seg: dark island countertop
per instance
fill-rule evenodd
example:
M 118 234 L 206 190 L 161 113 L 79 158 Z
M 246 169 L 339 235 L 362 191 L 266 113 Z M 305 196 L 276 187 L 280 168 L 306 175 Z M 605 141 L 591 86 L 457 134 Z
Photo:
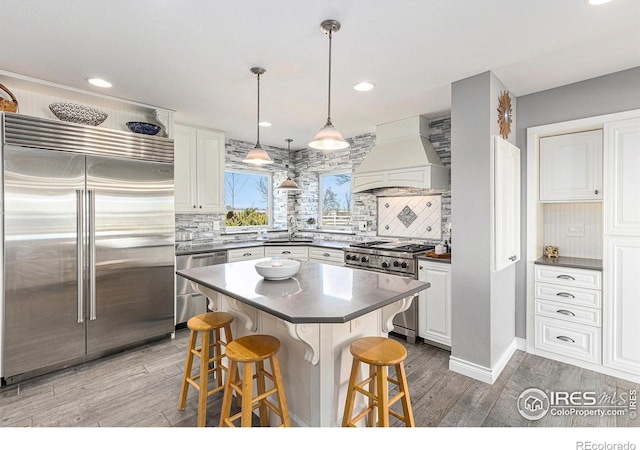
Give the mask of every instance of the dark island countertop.
M 561 267 L 596 270 L 603 271 L 603 264 L 601 259 L 596 259 L 580 258 L 559 256 L 558 258 L 549 258 L 542 256 L 533 263 L 541 265 L 549 265 Z
M 259 259 L 239 262 L 181 270 L 176 273 L 198 284 L 292 323 L 344 323 L 429 288 L 430 284 L 409 278 L 347 267 L 311 262 L 301 262 L 300 271 L 290 279 L 277 281 L 265 280 L 257 273 L 254 266 Z
M 178 245 L 175 252 L 176 256 L 211 252 L 216 251 L 223 251 L 243 248 L 275 246 L 310 246 L 324 248 L 341 249 L 350 245 L 352 242 L 342 241 L 314 240 L 309 241 L 307 240 L 289 241 L 279 240 L 272 240 L 260 241 L 256 240 L 252 241 L 245 241 L 218 243 L 212 243 L 190 246 L 183 246 Z

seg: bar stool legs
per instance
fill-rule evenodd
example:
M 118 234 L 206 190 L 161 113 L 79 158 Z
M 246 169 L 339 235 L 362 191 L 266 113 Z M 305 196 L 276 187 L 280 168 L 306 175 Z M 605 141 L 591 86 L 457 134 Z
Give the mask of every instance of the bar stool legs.
M 193 386 L 199 393 L 197 426 L 202 427 L 206 426 L 206 416 L 207 398 L 211 395 L 224 389 L 222 378 L 223 371 L 229 370 L 221 363 L 226 354 L 222 351 L 222 345 L 226 348 L 233 339 L 230 326 L 234 318 L 232 314 L 221 312 L 209 312 L 192 317 L 187 323 L 187 327 L 191 330 L 180 396 L 178 404 L 178 410 L 184 410 L 186 403 L 189 385 Z M 200 369 L 198 374 L 192 376 L 194 357 L 200 358 Z M 209 391 L 208 380 L 211 373 L 215 373 L 216 386 Z M 201 346 L 197 348 L 198 333 L 201 335 Z M 224 330 L 226 342 L 221 339 L 221 329 Z M 213 342 L 210 341 L 213 332 Z M 213 349 L 213 356 L 210 354 Z
M 350 348 L 353 358 L 342 425 L 344 427 L 355 427 L 357 422 L 366 416 L 366 426 L 375 426 L 377 414 L 379 427 L 389 427 L 389 415 L 403 421 L 408 428 L 415 426 L 403 361 L 407 354 L 406 349 L 399 343 L 389 338 L 375 337 L 366 337 L 357 340 L 352 343 Z M 368 397 L 368 404 L 366 408 L 354 417 L 353 412 L 357 392 Z M 369 365 L 369 377 L 359 382 L 361 362 Z M 389 399 L 389 381 L 398 387 L 398 393 Z M 399 400 L 401 400 L 403 415 L 389 408 Z M 388 377 L 388 366 L 394 366 L 396 374 L 396 379 Z
M 241 427 L 251 427 L 253 411 L 259 408 L 260 426 L 269 426 L 268 413 L 270 409 L 281 418 L 281 426 L 290 427 L 290 421 L 277 353 L 280 347 L 280 342 L 277 338 L 267 335 L 250 335 L 236 339 L 227 346 L 226 353 L 229 363 L 229 372 L 226 381 L 220 419 L 220 427 L 235 427 L 234 421 L 240 419 Z M 241 412 L 230 417 L 231 402 L 234 391 L 241 397 Z M 269 360 L 272 372 L 270 373 L 265 369 L 264 360 Z M 274 393 L 276 397 L 277 406 L 267 399 Z M 253 395 L 253 379 L 256 379 L 257 395 Z M 274 386 L 270 389 L 266 388 L 266 379 L 270 380 Z M 239 365 L 242 364 L 242 378 L 238 379 Z

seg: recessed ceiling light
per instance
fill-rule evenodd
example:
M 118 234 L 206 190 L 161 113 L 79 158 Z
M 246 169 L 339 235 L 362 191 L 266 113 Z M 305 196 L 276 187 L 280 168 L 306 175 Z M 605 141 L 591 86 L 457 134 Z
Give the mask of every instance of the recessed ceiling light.
M 372 90 L 375 86 L 376 85 L 370 82 L 364 81 L 362 82 L 357 83 L 352 87 L 357 91 L 362 91 L 360 92 L 368 91 Z
M 105 80 L 98 78 L 89 78 L 88 77 L 87 82 L 95 86 L 103 88 L 108 88 L 113 87 L 111 83 Z
M 610 2 L 613 0 L 587 0 L 587 2 L 589 5 L 596 6 L 605 4 Z
M 258 123 L 259 126 L 266 127 L 270 127 L 272 124 L 270 122 L 262 121 Z

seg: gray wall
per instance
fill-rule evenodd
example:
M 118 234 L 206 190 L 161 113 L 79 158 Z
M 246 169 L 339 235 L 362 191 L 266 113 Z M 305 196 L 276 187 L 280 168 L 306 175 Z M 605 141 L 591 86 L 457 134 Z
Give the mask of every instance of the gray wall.
M 516 129 L 517 135 L 516 145 L 521 149 L 522 197 L 522 228 L 521 232 L 523 256 L 516 268 L 516 336 L 524 338 L 526 334 L 526 206 L 526 168 L 527 128 L 560 122 L 631 110 L 640 108 L 640 67 L 634 68 L 524 96 L 518 97 L 518 107 L 516 111 L 518 120 Z
M 452 356 L 488 369 L 492 368 L 514 340 L 515 336 L 515 269 L 513 265 L 498 272 L 491 271 L 491 136 L 500 133 L 497 121 L 498 98 L 506 88 L 494 74 L 487 72 L 453 83 L 452 88 L 451 142 L 452 170 L 451 194 L 452 210 L 452 245 L 455 255 L 452 261 L 453 296 L 452 325 Z M 515 141 L 515 133 L 513 128 L 508 140 Z M 515 98 L 511 94 L 513 107 Z

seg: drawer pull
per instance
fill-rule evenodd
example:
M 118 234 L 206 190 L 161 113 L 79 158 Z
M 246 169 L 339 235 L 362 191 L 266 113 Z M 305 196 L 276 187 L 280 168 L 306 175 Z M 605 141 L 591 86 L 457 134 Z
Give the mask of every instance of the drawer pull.
M 576 297 L 572 294 L 565 292 L 560 292 L 555 295 L 568 298 L 574 298 Z
M 323 253 L 322 257 L 323 256 L 326 257 L 330 257 L 330 254 L 328 253 Z
M 575 281 L 575 278 L 571 276 L 567 275 L 558 275 L 557 277 L 558 279 L 571 280 Z
M 243 257 L 252 256 L 252 253 L 245 253 L 242 255 Z
M 289 254 L 292 252 L 288 251 L 282 251 L 282 254 Z
M 575 313 L 572 313 L 574 312 L 568 310 L 560 309 L 561 310 L 557 310 L 556 312 L 564 315 L 573 316 L 575 317 Z
M 557 336 L 556 339 L 566 342 L 572 343 L 576 343 L 575 342 L 572 338 L 565 336 Z

